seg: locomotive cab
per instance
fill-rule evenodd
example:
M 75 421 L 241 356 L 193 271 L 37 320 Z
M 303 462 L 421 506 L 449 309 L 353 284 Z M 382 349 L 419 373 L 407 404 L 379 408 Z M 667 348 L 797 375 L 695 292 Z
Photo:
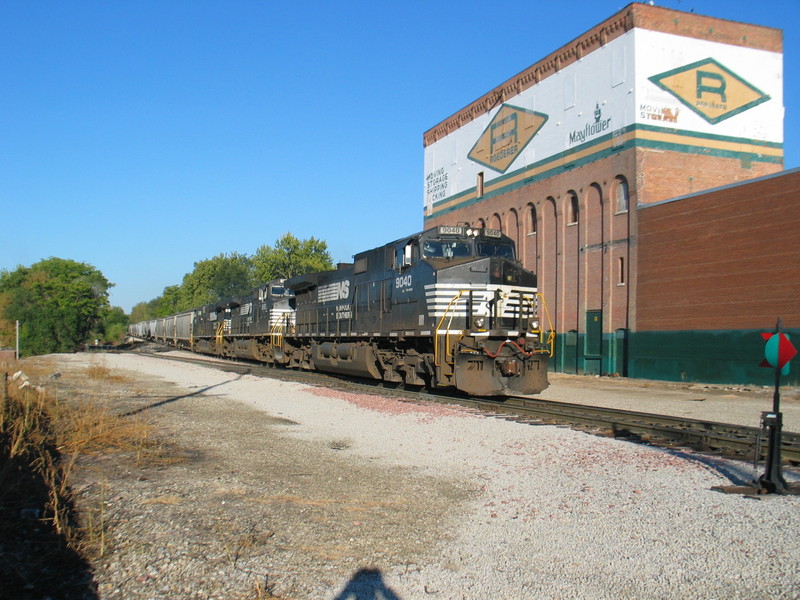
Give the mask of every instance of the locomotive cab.
M 513 240 L 498 230 L 463 226 L 440 226 L 394 242 L 386 247 L 387 275 L 392 281 L 384 287 L 384 305 L 390 313 L 388 334 L 407 344 L 423 339 L 430 350 L 430 360 L 425 364 L 432 372 L 431 380 L 435 386 L 454 387 L 470 394 L 493 396 L 537 392 L 547 387 L 547 359 L 552 350 L 552 333 L 543 331 L 539 314 L 542 307 L 538 293 L 536 275 L 524 269 L 517 260 Z M 356 265 L 377 262 L 381 248 L 356 257 Z
M 460 226 L 441 226 L 418 235 L 419 257 L 416 269 L 413 263 L 408 267 L 414 278 L 427 279 L 424 287 L 427 312 L 424 334 L 431 327 L 437 385 L 450 386 L 474 395 L 499 396 L 515 393 L 536 393 L 547 387 L 547 360 L 552 351 L 552 334 L 542 327 L 540 298 L 537 289 L 536 275 L 526 270 L 517 262 L 513 241 L 498 230 Z M 422 273 L 428 269 L 431 273 L 426 278 Z

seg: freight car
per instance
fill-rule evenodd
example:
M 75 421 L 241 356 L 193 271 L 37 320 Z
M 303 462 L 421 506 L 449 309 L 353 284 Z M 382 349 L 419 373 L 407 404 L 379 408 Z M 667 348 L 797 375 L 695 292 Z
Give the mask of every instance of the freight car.
M 129 335 L 219 356 L 247 358 L 294 368 L 310 369 L 407 385 L 456 389 L 472 395 L 491 396 L 538 393 L 547 387 L 548 358 L 552 355 L 554 336 L 534 276 L 516 261 L 513 241 L 498 230 L 460 226 L 440 226 L 355 255 L 353 263 L 340 265 L 336 270 L 308 274 L 270 282 L 246 296 L 229 299 L 180 314 L 131 325 Z

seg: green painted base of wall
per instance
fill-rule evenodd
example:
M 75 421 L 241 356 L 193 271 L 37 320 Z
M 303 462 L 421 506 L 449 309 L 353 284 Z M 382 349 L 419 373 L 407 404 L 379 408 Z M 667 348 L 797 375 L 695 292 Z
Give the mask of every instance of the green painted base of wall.
M 721 331 L 649 332 L 631 333 L 629 341 L 629 352 L 628 375 L 632 377 L 676 381 L 701 382 L 727 384 L 739 384 L 774 385 L 774 369 L 759 367 L 764 358 L 765 342 L 760 334 L 762 330 L 725 330 Z M 790 366 L 790 375 L 781 377 L 781 385 L 800 385 L 800 360 L 795 359 Z M 800 329 L 787 329 L 783 332 L 790 336 L 795 344 L 800 340 Z
M 603 334 L 601 344 L 602 350 L 600 355 L 585 354 L 586 338 L 584 333 L 570 332 L 557 335 L 554 357 L 550 360 L 551 368 L 557 372 L 591 375 L 627 375 L 627 344 L 626 333 L 623 329 L 613 334 Z
M 586 344 L 585 336 L 574 331 L 557 335 L 555 355 L 551 361 L 551 369 L 557 372 L 592 375 L 609 375 L 614 374 L 635 378 L 706 383 L 773 386 L 775 370 L 758 366 L 764 358 L 764 341 L 760 334 L 763 330 L 689 331 L 679 332 L 627 332 L 621 330 L 613 334 L 603 334 L 601 356 L 586 355 L 584 351 Z M 781 376 L 781 385 L 800 386 L 800 354 L 792 361 L 789 376 Z M 790 328 L 783 331 L 791 337 L 794 344 L 800 348 L 800 329 Z

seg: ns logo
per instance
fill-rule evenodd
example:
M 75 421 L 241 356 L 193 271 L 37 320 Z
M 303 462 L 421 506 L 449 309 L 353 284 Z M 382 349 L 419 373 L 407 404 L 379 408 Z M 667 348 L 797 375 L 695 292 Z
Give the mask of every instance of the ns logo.
M 350 289 L 350 281 L 348 280 L 341 281 L 318 287 L 318 301 L 321 302 L 338 301 L 345 300 L 349 297 Z

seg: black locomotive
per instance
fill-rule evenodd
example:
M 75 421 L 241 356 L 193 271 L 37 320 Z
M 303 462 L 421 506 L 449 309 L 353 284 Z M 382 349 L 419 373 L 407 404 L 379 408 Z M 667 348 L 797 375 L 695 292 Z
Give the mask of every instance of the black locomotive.
M 486 396 L 538 393 L 547 387 L 547 365 L 554 343 L 552 328 L 543 326 L 544 306 L 537 291 L 536 276 L 516 263 L 513 241 L 499 231 L 458 226 L 440 226 L 355 255 L 353 263 L 341 265 L 334 271 L 319 272 L 271 282 L 245 296 L 226 300 L 172 316 L 130 325 L 130 335 L 210 354 L 253 359 L 267 363 L 434 388 L 454 388 L 473 395 Z

